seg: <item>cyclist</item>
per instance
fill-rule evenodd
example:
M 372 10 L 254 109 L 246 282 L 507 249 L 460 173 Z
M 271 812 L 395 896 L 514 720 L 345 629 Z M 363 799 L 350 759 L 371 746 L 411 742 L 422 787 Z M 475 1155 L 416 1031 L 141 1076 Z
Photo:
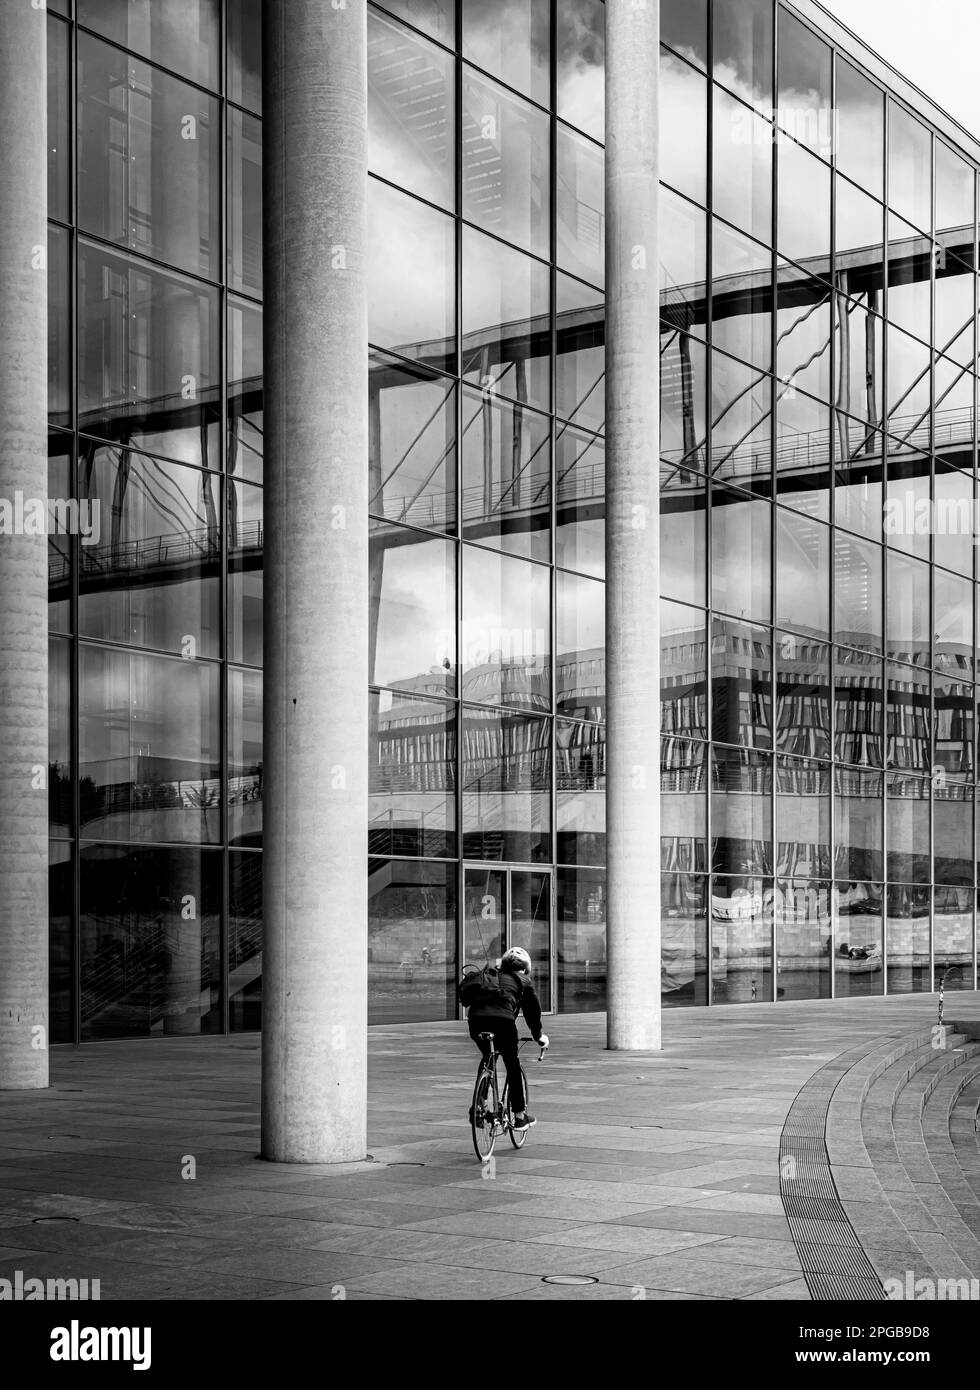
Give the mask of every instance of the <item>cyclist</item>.
M 517 1015 L 522 1012 L 535 1041 L 542 1047 L 549 1047 L 549 1039 L 541 1030 L 541 1007 L 530 980 L 531 958 L 524 948 L 512 947 L 503 955 L 498 973 L 499 989 L 491 992 L 478 978 L 460 988 L 460 1000 L 468 1009 L 469 1034 L 486 1057 L 489 1045 L 479 1040 L 479 1032 L 492 1032 L 496 1049 L 505 1062 L 515 1129 L 522 1130 L 536 1124 L 535 1117 L 527 1112 L 518 1052 Z

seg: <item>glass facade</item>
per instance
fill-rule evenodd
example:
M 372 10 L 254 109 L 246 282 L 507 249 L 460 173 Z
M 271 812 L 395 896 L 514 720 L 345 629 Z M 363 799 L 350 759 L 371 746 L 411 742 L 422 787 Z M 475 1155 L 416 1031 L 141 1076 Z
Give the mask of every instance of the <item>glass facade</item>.
M 662 995 L 666 1006 L 928 991 L 952 965 L 951 989 L 975 983 L 977 684 L 973 521 L 976 492 L 976 165 L 784 5 L 663 0 L 661 197 Z M 458 966 L 511 943 L 530 950 L 541 997 L 561 1012 L 605 1007 L 605 840 L 603 4 L 598 0 L 521 0 L 503 12 L 465 0 L 368 5 L 369 169 L 369 1003 L 374 1022 L 453 1017 Z M 49 16 L 51 490 L 97 510 L 98 535 L 51 536 L 51 982 L 56 1040 L 255 1029 L 261 1021 L 263 483 L 260 0 L 193 0 L 193 22 L 170 26 L 143 6 L 79 0 Z

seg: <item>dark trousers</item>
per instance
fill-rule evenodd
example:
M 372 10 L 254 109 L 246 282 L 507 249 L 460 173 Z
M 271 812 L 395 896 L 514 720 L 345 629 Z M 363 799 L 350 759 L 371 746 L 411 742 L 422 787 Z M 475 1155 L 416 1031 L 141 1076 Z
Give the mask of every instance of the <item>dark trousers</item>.
M 470 1037 L 476 1042 L 484 1056 L 488 1056 L 488 1043 L 479 1040 L 477 1035 L 481 1032 L 489 1032 L 493 1034 L 496 1049 L 504 1061 L 509 1088 L 511 1105 L 515 1113 L 523 1112 L 525 1105 L 523 1080 L 520 1068 L 518 1046 L 518 1032 L 515 1020 L 492 1016 L 475 1016 L 471 1013 L 468 1019 Z

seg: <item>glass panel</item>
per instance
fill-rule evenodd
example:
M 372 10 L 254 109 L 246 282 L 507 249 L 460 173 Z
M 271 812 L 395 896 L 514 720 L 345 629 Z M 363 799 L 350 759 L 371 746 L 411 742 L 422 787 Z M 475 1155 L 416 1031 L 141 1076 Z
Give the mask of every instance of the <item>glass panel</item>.
M 369 684 L 395 686 L 427 693 L 455 693 L 455 544 L 401 527 L 388 526 L 373 533 L 370 547 Z
M 843 879 L 835 884 L 834 895 L 836 904 L 835 919 L 834 988 L 836 998 L 853 998 L 880 995 L 883 991 L 883 884 Z
M 467 867 L 464 872 L 463 947 L 460 969 L 469 964 L 482 965 L 486 963 L 497 964 L 506 946 L 506 928 L 508 912 L 507 888 L 508 884 L 508 871 L 485 867 Z
M 925 885 L 914 887 L 901 884 L 889 884 L 887 892 L 887 990 L 889 994 L 905 994 L 932 991 L 930 962 L 930 925 L 931 889 Z
M 937 674 L 934 678 L 933 734 L 934 744 L 932 772 L 936 782 L 934 789 L 936 796 L 940 795 L 945 780 L 961 782 L 973 779 L 974 761 L 973 757 L 975 722 L 972 685 Z M 936 851 L 949 842 L 941 840 L 937 834 Z
M 707 650 L 705 616 L 702 610 L 662 600 L 660 607 L 661 662 L 660 669 L 661 730 L 663 739 L 689 735 L 698 738 L 707 738 Z M 715 623 L 715 631 L 724 626 L 720 623 Z
M 791 267 L 781 266 L 778 272 L 777 371 L 783 383 L 778 387 L 781 417 L 791 417 L 795 390 L 799 389 L 822 401 L 829 401 L 831 393 L 830 343 L 832 328 L 831 311 L 832 295 L 828 285 Z M 821 414 L 816 432 L 808 435 L 806 456 L 796 453 L 793 467 L 803 466 L 808 471 L 820 468 L 826 471 L 829 461 L 826 416 Z M 784 469 L 789 459 L 777 454 L 777 468 Z
M 831 537 L 830 529 L 809 518 L 776 508 L 777 573 L 776 578 L 776 622 L 796 629 L 808 635 L 829 637 L 830 605 L 829 589 Z
M 665 187 L 660 189 L 660 233 L 659 238 L 661 331 L 666 327 L 685 328 L 703 338 L 707 319 L 706 274 L 706 219 L 703 211 Z M 716 238 L 724 224 L 716 223 L 715 279 L 723 272 Z M 737 260 L 729 269 L 735 275 L 754 267 Z M 745 244 L 768 258 L 768 253 L 746 239 L 738 238 Z
M 713 1002 L 718 1003 L 764 1002 L 772 1000 L 772 946 L 774 915 L 773 886 L 771 880 L 758 878 L 716 877 L 712 879 L 711 928 Z
M 69 26 L 58 21 L 49 15 L 47 28 L 47 216 L 71 221 L 69 191 L 70 136 L 69 132 L 71 87 L 69 77 L 71 31 Z
M 228 299 L 228 426 L 227 465 L 230 472 L 252 482 L 261 482 L 263 478 L 264 428 L 263 403 L 263 330 L 261 309 Z
M 661 879 L 661 1000 L 663 1007 L 676 1007 L 707 1004 L 707 881 L 704 877 L 677 873 L 662 873 Z
M 660 522 L 660 575 L 661 593 L 674 599 L 702 605 L 706 603 L 707 557 L 706 534 L 706 490 L 703 482 L 693 480 L 684 490 L 673 490 L 661 499 Z
M 976 859 L 974 848 L 974 787 L 951 783 L 944 785 L 941 777 L 935 777 L 933 785 L 934 849 L 933 871 L 936 884 L 972 886 L 975 877 Z M 938 910 L 940 899 L 938 888 L 936 904 Z
M 716 351 L 712 354 L 711 401 L 712 428 L 711 433 L 712 471 L 715 475 L 751 486 L 756 481 L 765 492 L 771 485 L 772 462 L 772 385 L 770 378 L 756 369 L 745 366 Z
M 923 779 L 897 774 L 887 776 L 886 824 L 887 846 L 887 875 L 890 880 L 921 884 L 929 883 L 930 877 L 930 783 Z
M 263 682 L 261 673 L 228 668 L 228 786 L 227 829 L 229 844 L 241 848 L 262 848 L 263 822 Z
M 665 49 L 660 50 L 661 109 L 659 136 L 660 179 L 703 205 L 707 203 L 707 82 L 700 73 Z
M 226 0 L 226 93 L 229 99 L 255 112 L 261 112 L 261 98 L 262 0 Z
M 943 357 L 935 357 L 934 362 L 934 374 L 935 448 L 944 461 L 971 473 L 976 435 L 974 395 L 975 379 L 966 369 Z
M 564 0 L 557 8 L 556 52 L 557 58 L 557 114 L 598 140 L 604 140 L 604 6 L 601 0 Z
M 850 645 L 880 652 L 882 648 L 882 547 L 860 541 L 844 533 L 835 535 L 834 556 L 834 628 L 837 639 Z
M 454 62 L 449 54 L 368 9 L 368 165 L 371 171 L 452 211 L 454 199 L 453 133 L 454 129 Z
M 82 835 L 91 839 L 220 843 L 219 720 L 219 669 L 214 665 L 84 646 L 79 648 L 79 744 Z
M 833 445 L 836 459 L 848 460 L 845 466 L 836 468 L 834 506 L 836 523 L 876 541 L 882 537 L 882 491 L 883 461 L 881 435 L 866 425 L 834 412 Z
M 74 877 L 71 845 L 54 841 L 49 841 L 48 860 L 48 1017 L 49 1041 L 53 1043 L 69 1043 L 73 1041 L 72 999 L 74 991 Z
M 384 8 L 398 17 L 407 21 L 447 46 L 452 47 L 455 42 L 455 0 L 384 0 Z
M 71 761 L 71 740 L 72 720 L 70 679 L 71 659 L 71 645 L 69 641 L 51 638 L 48 644 L 48 806 L 49 834 L 60 837 L 69 837 L 73 832 L 73 791 Z
M 550 721 L 515 712 L 464 706 L 462 792 L 463 847 L 466 858 L 534 863 L 549 860 L 552 854 Z
M 834 771 L 835 872 L 839 878 L 860 880 L 873 875 L 881 876 L 883 867 L 882 843 L 883 805 L 883 782 L 881 773 L 838 767 Z
M 462 524 L 464 538 L 539 560 L 550 560 L 551 484 L 550 424 L 548 417 L 467 388 L 462 393 Z M 523 360 L 517 364 L 519 376 L 523 373 Z
M 228 577 L 227 581 L 228 659 L 260 667 L 263 659 L 263 568 L 264 558 L 263 493 L 261 489 L 229 479 L 227 486 L 228 515 L 227 520 Z
M 883 673 L 881 657 L 837 647 L 835 665 L 835 738 L 836 756 L 847 763 L 881 767 L 883 762 Z
M 772 127 L 747 107 L 716 88 L 713 95 L 714 160 L 713 167 L 713 211 L 760 240 L 770 243 L 772 235 Z
M 833 147 L 833 132 L 831 108 L 831 49 L 783 7 L 778 6 L 778 65 L 779 69 L 777 110 L 778 124 L 795 139 L 808 145 L 824 159 L 830 160 Z
M 394 859 L 370 859 L 368 867 L 368 1023 L 442 1020 L 455 1017 L 456 951 L 456 901 L 455 868 L 447 865 L 405 862 Z
M 550 404 L 549 358 L 550 352 L 549 272 L 546 266 L 474 230 L 463 227 L 462 334 L 462 375 L 482 387 L 547 410 Z M 396 256 L 395 270 L 405 273 Z M 589 420 L 578 418 L 576 423 L 589 424 Z
M 933 889 L 934 971 L 933 989 L 938 990 L 942 984 L 946 990 L 970 990 L 973 986 L 973 892 L 972 888 L 938 885 Z
M 692 480 L 687 468 L 707 469 L 707 428 L 705 414 L 707 374 L 707 351 L 701 343 L 678 331 L 667 333 L 661 320 L 660 388 L 660 455 L 662 462 L 678 465 L 672 469 L 661 468 L 661 490 L 689 486 Z
M 486 230 L 541 256 L 549 255 L 550 182 L 549 117 L 495 84 L 482 80 L 464 67 L 462 85 L 463 215 Z M 494 29 L 499 17 L 494 14 Z
M 888 150 L 888 202 L 899 214 L 926 232 L 931 229 L 932 180 L 931 137 L 929 130 L 890 99 L 888 103 L 889 121 Z
M 370 470 L 370 511 L 379 517 L 436 530 L 456 530 L 456 470 L 454 386 L 445 379 L 404 365 L 380 353 L 371 353 L 369 374 Z
M 963 241 L 971 242 L 974 217 L 974 196 L 975 174 L 972 167 L 939 139 L 935 146 L 935 214 L 935 226 L 938 234 L 947 233 L 952 229 L 963 229 Z
M 953 576 L 936 567 L 933 572 L 934 594 L 933 632 L 934 636 L 934 665 L 940 669 L 960 672 L 962 677 L 970 680 L 974 678 L 973 619 L 973 582 Z M 945 549 L 948 539 L 944 535 L 937 543 L 937 549 Z
M 769 629 L 717 618 L 712 621 L 712 735 L 715 740 L 736 745 L 768 749 L 772 747 L 772 641 Z
M 830 167 L 784 136 L 778 144 L 778 188 L 777 247 L 780 255 L 796 262 L 802 262 L 816 274 L 828 275 L 830 266 L 831 234 L 831 174 Z
M 828 434 L 830 417 L 826 403 L 799 391 L 792 382 L 786 384 L 776 383 L 777 410 L 776 415 L 776 456 L 780 497 L 797 498 L 801 511 L 805 508 L 813 513 L 826 515 L 826 497 L 820 494 L 819 487 L 828 474 L 830 450 Z M 814 362 L 809 370 L 817 367 Z
M 755 499 L 728 489 L 713 487 L 712 492 L 712 529 L 711 546 L 712 568 L 712 606 L 741 618 L 766 622 L 771 620 L 770 557 L 771 506 L 767 501 Z
M 777 880 L 775 891 L 775 911 L 777 966 L 777 1000 L 830 998 L 830 969 L 832 950 L 832 892 L 830 883 L 799 878 Z
M 563 863 L 604 865 L 606 858 L 606 775 L 605 730 L 602 725 L 559 719 L 556 723 L 556 813 L 557 859 Z
M 374 180 L 368 180 L 369 258 L 367 281 L 369 289 L 369 338 L 372 343 L 441 369 L 454 370 L 455 309 L 454 226 L 452 219 Z
M 773 42 L 773 7 L 769 0 L 741 0 L 737 5 L 720 4 L 713 7 L 713 54 L 714 76 L 747 100 L 753 102 L 767 113 L 771 108 L 772 96 Z
M 557 129 L 556 216 L 556 264 L 574 274 L 601 286 L 604 282 L 605 230 L 604 180 L 604 152 L 590 141 L 559 124 Z
M 83 430 L 189 463 L 220 467 L 219 435 L 221 370 L 218 291 L 90 245 L 80 244 L 78 321 L 79 427 Z
M 422 857 L 446 857 L 456 854 L 455 795 L 456 722 L 454 706 L 444 701 L 408 695 L 401 691 L 369 692 L 370 763 L 368 841 L 370 853 Z
M 715 872 L 724 874 L 767 873 L 771 871 L 772 851 L 772 760 L 770 755 L 747 749 L 718 748 L 712 749 L 712 801 L 711 805 L 712 867 Z
M 550 93 L 550 0 L 514 0 L 503 12 L 487 5 L 481 0 L 462 0 L 462 51 L 465 58 L 543 105 L 548 105 Z
M 880 316 L 869 312 L 862 303 L 838 295 L 834 303 L 834 328 L 837 359 L 835 400 L 839 413 L 835 426 L 840 457 L 851 458 L 856 454 L 874 452 L 874 437 L 861 425 L 879 426 L 882 414 L 882 355 L 883 325 Z M 846 278 L 842 271 L 838 278 Z
M 546 711 L 550 708 L 550 577 L 548 568 L 466 545 L 463 550 L 462 694 L 467 698 L 494 704 L 514 705 Z M 510 859 L 527 860 L 528 855 L 510 855 Z
M 888 219 L 888 276 L 887 315 L 890 323 L 899 326 L 926 342 L 930 341 L 931 291 L 931 273 L 934 256 L 934 243 L 890 212 Z
M 220 59 L 219 33 L 221 0 L 183 0 L 178 4 L 150 4 L 143 0 L 77 0 L 76 13 L 77 22 L 161 66 L 184 74 L 188 79 L 215 90 L 218 86 Z
M 603 578 L 605 570 L 605 460 L 604 443 L 600 437 L 561 425 L 556 438 L 556 480 L 557 502 L 555 544 L 555 561 L 560 566 Z
M 220 278 L 219 109 L 217 100 L 81 32 L 78 36 L 78 227 L 123 247 L 213 279 Z
M 816 757 L 830 757 L 830 722 L 829 647 L 822 643 L 799 637 L 795 633 L 776 633 L 775 650 L 777 747 L 781 752 Z
M 263 855 L 256 853 L 233 851 L 228 852 L 229 873 L 228 922 L 228 968 L 229 1028 L 232 1033 L 242 1031 L 257 1031 L 261 1025 L 262 956 L 263 936 L 262 891 Z
M 928 672 L 890 661 L 886 665 L 887 693 L 886 737 L 886 758 L 888 766 L 928 773 L 932 767 L 930 737 L 930 677 Z
M 71 477 L 72 436 L 50 431 L 48 438 L 48 630 L 68 633 L 71 629 L 70 605 L 72 562 L 72 530 L 81 530 L 81 523 L 85 521 L 85 529 L 94 536 L 96 522 L 101 530 L 101 516 L 86 515 L 83 509 L 78 510 L 78 527 L 74 525 Z
M 80 902 L 81 1040 L 161 1035 L 185 1036 L 221 1032 L 220 984 L 221 860 L 220 852 L 164 848 L 147 849 L 108 845 L 82 847 L 80 855 Z
M 508 946 L 522 947 L 531 956 L 531 981 L 543 1011 L 552 1009 L 551 991 L 551 873 L 537 873 L 513 870 L 511 874 L 510 917 L 508 936 Z
M 846 275 L 848 280 L 838 280 L 839 287 L 854 295 L 876 294 L 881 285 L 880 263 L 883 232 L 883 209 L 881 205 L 847 180 L 838 176 L 836 182 L 835 227 L 835 267 L 840 277 Z
M 888 629 L 887 656 L 921 665 L 930 665 L 930 571 L 926 563 L 906 558 L 889 550 L 887 564 L 888 606 Z
M 228 112 L 227 265 L 227 282 L 230 288 L 261 297 L 263 288 L 262 245 L 262 126 L 259 120 L 230 108 Z
M 836 84 L 837 165 L 839 169 L 850 176 L 862 188 L 879 197 L 883 194 L 884 150 L 884 108 L 882 91 L 860 72 L 848 64 L 838 54 Z
M 49 226 L 47 236 L 48 273 L 47 277 L 48 417 L 50 423 L 70 427 L 71 423 L 71 329 L 72 317 L 70 257 L 70 235 L 67 230 Z
M 121 644 L 170 651 L 189 659 L 220 655 L 220 573 L 221 569 L 220 480 L 206 473 L 118 449 L 101 447 L 83 451 L 79 471 L 79 496 L 104 522 L 98 539 L 79 548 L 79 631 L 82 635 Z
M 975 336 L 974 331 L 974 285 L 972 248 L 965 257 L 957 255 L 945 246 L 936 247 L 935 264 L 935 344 L 938 351 L 945 353 L 964 366 L 971 366 L 974 359 Z M 937 399 L 936 410 L 948 414 L 948 407 Z M 937 444 L 942 436 L 940 432 L 940 420 L 937 419 Z
M 558 571 L 556 575 L 556 712 L 572 717 L 600 722 L 605 719 L 605 585 L 600 581 Z
M 667 735 L 665 731 L 660 754 L 661 821 L 660 857 L 662 869 L 676 872 L 706 869 L 707 809 L 707 747 L 703 743 Z
M 712 220 L 711 305 L 713 345 L 765 370 L 772 366 L 772 258 L 768 249 L 737 232 L 716 218 Z M 690 319 L 704 313 L 701 291 L 701 262 L 697 240 L 691 237 L 693 218 L 686 218 L 688 226 L 677 230 L 688 234 L 684 237 L 686 254 L 692 260 L 688 294 L 691 298 Z M 703 220 L 700 229 L 703 241 Z
M 559 1012 L 589 1012 L 606 1009 L 606 952 L 605 927 L 606 907 L 605 870 L 593 868 L 559 868 L 555 876 L 557 952 L 557 1007 Z
M 661 0 L 661 39 L 677 52 L 704 68 L 707 63 L 707 0 Z
M 929 451 L 931 439 L 930 422 L 931 392 L 930 351 L 926 345 L 890 326 L 888 333 L 888 388 L 887 393 L 888 429 L 898 443 L 898 450 Z
M 557 346 L 556 377 L 556 410 L 559 415 L 587 429 L 602 433 L 605 421 L 605 318 L 603 297 L 599 291 L 559 273 L 556 277 L 556 324 Z M 542 333 L 535 331 L 529 350 L 537 354 L 532 369 L 535 375 L 543 369 L 547 348 Z

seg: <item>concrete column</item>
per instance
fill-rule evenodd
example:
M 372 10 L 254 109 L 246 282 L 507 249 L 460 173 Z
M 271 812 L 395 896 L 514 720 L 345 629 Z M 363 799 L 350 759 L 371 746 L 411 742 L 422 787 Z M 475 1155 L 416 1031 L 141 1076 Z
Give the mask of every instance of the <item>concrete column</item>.
M 338 8 L 321 0 L 266 0 L 264 37 L 266 549 L 265 556 L 265 800 L 262 1153 L 276 1161 L 327 1162 L 362 1159 L 366 1153 L 368 488 L 366 4 L 356 0 Z
M 661 1047 L 660 802 L 659 783 L 659 299 L 658 208 L 659 0 L 637 4 L 615 3 L 606 5 L 606 429 L 606 495 L 608 974 L 607 1047 L 636 1051 Z
M 0 678 L 0 1089 L 39 1088 L 48 1085 L 48 911 L 47 542 L 45 532 L 47 488 L 46 87 L 46 14 L 28 4 L 0 4 L 0 417 Z M 9 533 L 18 523 L 12 513 L 19 493 L 24 504 L 38 499 L 44 507 L 40 535 Z

